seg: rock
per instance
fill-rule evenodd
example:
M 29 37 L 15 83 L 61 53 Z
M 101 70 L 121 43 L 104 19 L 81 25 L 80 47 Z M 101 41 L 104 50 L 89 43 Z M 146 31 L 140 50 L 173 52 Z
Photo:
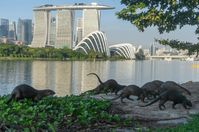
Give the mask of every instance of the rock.
M 150 106 L 146 107 L 140 107 L 137 105 L 143 105 L 143 102 L 139 101 L 138 102 L 136 97 L 134 97 L 134 101 L 132 101 L 125 99 L 123 101 L 127 103 L 121 103 L 120 99 L 112 101 L 111 111 L 112 113 L 121 115 L 121 117 L 125 118 L 129 118 L 129 117 L 135 120 L 142 122 L 148 122 L 160 125 L 168 126 L 180 124 L 184 124 L 188 122 L 187 120 L 191 118 L 190 115 L 199 113 L 199 82 L 193 82 L 189 81 L 189 82 L 182 84 L 185 88 L 189 89 L 192 94 L 191 96 L 186 95 L 189 100 L 193 103 L 193 107 L 190 109 L 184 109 L 184 108 L 181 104 L 177 105 L 176 104 L 176 109 L 172 109 L 172 103 L 168 102 L 165 104 L 166 108 L 165 110 L 159 110 L 158 103 L 156 103 Z M 106 94 L 101 94 L 93 96 L 93 98 L 102 99 L 111 99 L 117 96 L 113 94 L 104 95 Z
M 169 126 L 167 125 L 171 126 L 175 126 L 179 124 L 186 124 L 188 122 L 187 119 L 188 118 L 178 118 L 180 119 L 175 119 L 165 120 L 157 121 L 157 124 L 164 125 L 166 125 Z

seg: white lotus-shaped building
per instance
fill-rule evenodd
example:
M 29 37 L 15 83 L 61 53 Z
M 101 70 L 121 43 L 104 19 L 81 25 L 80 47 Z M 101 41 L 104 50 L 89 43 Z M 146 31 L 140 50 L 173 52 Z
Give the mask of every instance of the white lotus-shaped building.
M 110 54 L 113 55 L 117 55 L 125 58 L 126 59 L 135 59 L 135 53 L 137 52 L 136 50 L 136 46 L 133 45 L 129 43 L 121 43 L 123 44 L 118 44 L 109 46 Z
M 75 46 L 73 50 L 79 51 L 84 53 L 87 54 L 90 52 L 88 51 L 92 51 L 104 54 L 108 56 L 109 56 L 109 50 L 107 45 L 107 41 L 106 37 L 103 32 L 99 31 L 96 31 L 92 32 L 85 37 Z

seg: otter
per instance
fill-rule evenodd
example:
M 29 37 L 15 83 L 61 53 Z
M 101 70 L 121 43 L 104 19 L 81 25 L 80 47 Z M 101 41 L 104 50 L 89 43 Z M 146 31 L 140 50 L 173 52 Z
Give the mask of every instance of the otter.
M 175 109 L 175 105 L 178 104 L 182 104 L 185 109 L 189 109 L 188 108 L 187 106 L 192 107 L 192 105 L 191 101 L 186 98 L 187 97 L 183 95 L 177 90 L 166 90 L 168 91 L 164 91 L 162 94 L 161 93 L 159 97 L 155 99 L 151 102 L 143 106 L 140 107 L 145 107 L 153 104 L 159 100 L 160 100 L 159 103 L 159 109 L 162 110 L 163 110 L 162 107 L 164 107 L 164 110 L 166 108 L 164 104 L 168 101 L 173 101 L 173 103 L 172 108 Z
M 160 89 L 159 93 L 160 91 L 160 94 L 164 92 L 164 91 L 171 90 L 176 90 L 182 93 L 188 93 L 186 94 L 191 95 L 191 92 L 182 86 L 173 81 L 167 81 L 161 85 L 159 91 Z
M 106 94 L 110 91 L 111 93 L 115 93 L 116 96 L 117 94 L 117 93 L 125 87 L 126 87 L 125 85 L 121 85 L 117 83 L 114 79 L 110 79 L 104 82 L 102 82 L 98 75 L 95 73 L 89 73 L 88 75 L 87 73 L 87 77 L 89 75 L 95 75 L 98 79 L 98 80 L 100 83 L 101 84 L 97 86 L 94 91 L 95 91 L 95 94 L 98 94 L 102 92 L 103 90 Z
M 139 87 L 135 85 L 130 85 L 128 86 L 127 86 L 124 88 L 123 89 L 119 96 L 115 98 L 114 98 L 110 100 L 115 100 L 121 98 L 121 102 L 124 103 L 123 99 L 126 98 L 132 101 L 133 101 L 133 99 L 129 97 L 132 95 L 139 97 L 137 99 L 137 100 L 141 99 L 142 102 L 146 102 L 144 100 L 145 96 L 143 95 L 145 94 L 143 89 L 142 89 Z
M 33 101 L 37 101 L 44 97 L 51 95 L 54 95 L 55 93 L 54 91 L 49 89 L 41 90 L 37 90 L 30 86 L 26 84 L 23 84 L 16 86 L 13 90 L 10 97 L 6 103 L 8 103 L 6 104 L 10 103 L 13 99 L 17 101 L 22 100 L 26 98 L 28 99 L 32 99 Z
M 152 95 L 155 99 L 157 95 L 159 95 L 160 86 L 165 82 L 159 80 L 155 80 L 150 82 L 149 82 L 143 85 L 141 88 L 145 91 L 146 95 L 146 96 L 149 100 Z

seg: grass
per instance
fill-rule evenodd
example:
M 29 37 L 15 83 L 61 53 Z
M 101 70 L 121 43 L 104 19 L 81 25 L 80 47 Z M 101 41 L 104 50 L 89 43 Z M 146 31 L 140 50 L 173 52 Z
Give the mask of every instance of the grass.
M 137 122 L 133 122 L 132 119 L 127 120 L 121 119 L 119 115 L 115 114 L 111 114 L 109 110 L 110 110 L 111 104 L 109 101 L 99 100 L 94 99 L 87 96 L 90 94 L 89 92 L 85 94 L 80 96 L 76 96 L 70 95 L 72 96 L 58 97 L 47 97 L 37 102 L 33 102 L 30 100 L 24 100 L 20 102 L 13 101 L 9 104 L 5 104 L 9 96 L 0 97 L 0 131 L 44 131 L 42 130 L 49 131 L 69 131 L 74 130 L 72 131 L 85 130 L 100 130 L 109 129 L 114 130 L 114 128 L 124 128 L 133 127 L 143 128 Z M 179 125 L 175 127 L 169 128 L 158 128 L 152 127 L 155 129 L 146 129 L 146 131 L 153 132 L 198 132 L 199 128 L 199 114 L 195 115 L 192 115 L 192 119 L 186 124 Z
M 55 97 L 51 97 L 45 98 L 37 102 L 33 102 L 29 100 L 24 100 L 21 102 L 12 101 L 8 106 L 5 102 L 6 102 L 8 97 L 4 96 L 0 98 L 0 130 L 5 131 L 11 130 L 24 131 L 38 131 L 45 130 L 49 131 L 70 130 L 77 130 L 97 128 L 108 126 L 115 127 L 124 126 L 130 124 L 130 121 L 126 120 L 126 121 L 122 120 L 118 115 L 113 115 L 109 113 L 110 103 L 106 101 L 102 101 L 90 98 L 86 98 L 82 96 L 75 96 Z

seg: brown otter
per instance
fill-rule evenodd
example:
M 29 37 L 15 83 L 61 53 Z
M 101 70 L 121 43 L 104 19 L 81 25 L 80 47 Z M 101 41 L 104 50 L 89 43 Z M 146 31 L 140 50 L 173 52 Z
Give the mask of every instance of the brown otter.
M 26 99 L 24 98 L 35 100 L 33 101 L 37 101 L 44 97 L 51 95 L 54 95 L 55 93 L 55 92 L 49 89 L 41 90 L 37 90 L 30 86 L 26 84 L 23 84 L 16 86 L 13 90 L 10 97 L 7 102 L 7 104 L 11 102 L 14 98 L 16 101 Z
M 133 99 L 129 97 L 132 95 L 139 97 L 136 99 L 139 100 L 140 98 L 143 103 L 144 101 L 144 96 L 145 98 L 144 94 L 145 94 L 143 89 L 142 89 L 135 85 L 130 85 L 124 88 L 123 89 L 119 96 L 115 98 L 114 98 L 110 100 L 115 100 L 121 98 L 121 102 L 124 103 L 123 100 L 125 98 L 126 98 L 133 101 Z
M 165 91 L 157 98 L 151 102 L 143 106 L 140 107 L 145 107 L 153 104 L 159 100 L 160 100 L 159 103 L 159 108 L 161 111 L 163 106 L 165 110 L 165 106 L 164 104 L 168 101 L 173 101 L 173 103 L 172 108 L 175 109 L 175 105 L 178 104 L 182 104 L 185 109 L 189 109 L 188 108 L 187 106 L 192 107 L 192 105 L 191 101 L 186 98 L 187 97 L 183 95 L 177 90 L 169 90 Z
M 155 99 L 158 94 L 159 96 L 159 93 L 160 87 L 163 83 L 165 83 L 159 80 L 156 80 L 149 82 L 145 84 L 141 87 L 145 92 L 148 99 L 149 99 L 152 95 Z
M 86 75 L 95 75 L 98 79 L 98 80 L 100 83 L 101 84 L 97 86 L 94 91 L 95 91 L 95 94 L 100 94 L 98 93 L 105 92 L 107 95 L 107 92 L 111 91 L 109 92 L 113 93 L 114 91 L 117 96 L 117 93 L 125 87 L 126 87 L 125 85 L 121 85 L 117 83 L 114 79 L 110 79 L 104 82 L 102 82 L 98 75 L 95 73 L 90 73 Z
M 159 90 L 161 91 L 159 91 L 160 93 L 160 94 L 164 92 L 164 91 L 171 90 L 176 90 L 182 93 L 185 92 L 190 95 L 191 95 L 191 92 L 182 86 L 173 81 L 167 81 L 161 85 Z

